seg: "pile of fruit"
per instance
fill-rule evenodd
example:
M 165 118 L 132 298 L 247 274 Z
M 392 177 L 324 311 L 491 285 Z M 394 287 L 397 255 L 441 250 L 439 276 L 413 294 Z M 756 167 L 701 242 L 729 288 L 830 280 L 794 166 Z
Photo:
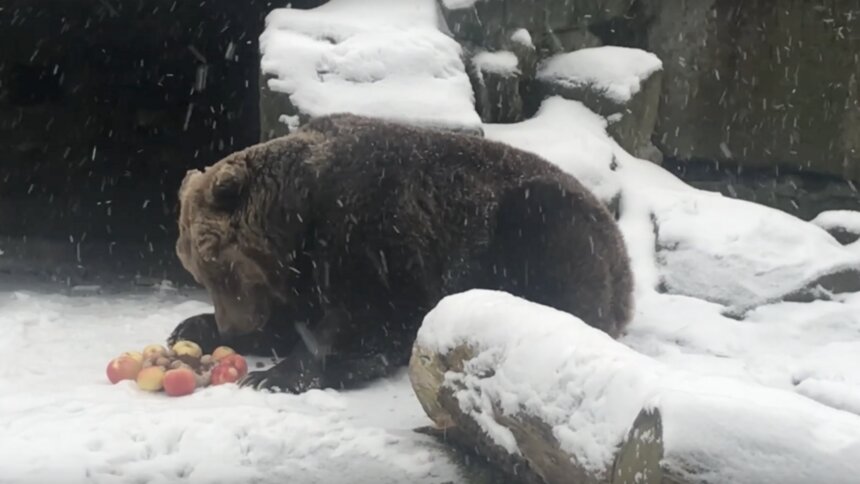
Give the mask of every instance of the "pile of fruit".
M 163 391 L 170 396 L 181 396 L 191 394 L 198 387 L 235 382 L 247 374 L 248 369 L 246 360 L 232 349 L 225 346 L 218 347 L 210 354 L 204 355 L 201 349 L 196 343 L 189 341 L 178 341 L 169 349 L 161 345 L 155 344 L 146 346 L 142 352 L 126 352 L 110 361 L 106 370 L 108 379 L 115 384 L 123 380 L 135 380 L 140 389 L 153 392 Z

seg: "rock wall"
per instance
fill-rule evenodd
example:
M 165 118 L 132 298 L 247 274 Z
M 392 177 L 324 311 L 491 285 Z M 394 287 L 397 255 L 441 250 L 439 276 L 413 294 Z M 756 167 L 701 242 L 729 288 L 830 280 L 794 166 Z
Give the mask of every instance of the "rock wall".
M 792 0 L 777 2 L 762 0 L 488 0 L 473 2 L 438 0 L 450 33 L 467 47 L 493 50 L 507 48 L 507 35 L 519 28 L 527 29 L 534 39 L 539 59 L 561 52 L 599 45 L 634 46 L 654 53 L 665 63 L 654 140 L 665 155 L 680 160 L 728 161 L 743 167 L 786 166 L 793 169 L 860 180 L 860 59 L 860 3 L 856 0 Z
M 645 48 L 657 54 L 664 62 L 665 76 L 655 139 L 665 154 L 682 160 L 699 159 L 731 161 L 745 167 L 788 165 L 796 169 L 860 179 L 860 92 L 857 81 L 860 74 L 860 3 L 856 0 L 789 0 L 777 2 L 757 0 L 644 0 L 649 24 Z

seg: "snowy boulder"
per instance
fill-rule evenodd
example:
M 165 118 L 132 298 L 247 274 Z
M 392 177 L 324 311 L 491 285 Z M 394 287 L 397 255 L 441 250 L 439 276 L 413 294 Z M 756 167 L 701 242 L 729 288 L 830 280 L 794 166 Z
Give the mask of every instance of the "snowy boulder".
M 636 352 L 571 315 L 500 292 L 475 290 L 447 297 L 428 314 L 417 337 L 410 366 L 410 376 L 416 395 L 434 424 L 456 440 L 467 444 L 526 482 L 749 483 L 855 483 L 860 470 L 860 417 L 816 403 L 792 392 L 768 388 L 728 378 L 701 375 L 671 368 Z
M 669 293 L 686 295 L 728 306 L 734 314 L 741 315 L 750 308 L 775 301 L 806 301 L 827 297 L 831 294 L 860 291 L 860 255 L 842 246 L 823 229 L 775 209 L 706 192 L 692 190 L 688 192 L 674 192 L 663 197 L 653 195 L 653 213 L 656 235 L 656 258 L 663 288 Z
M 521 121 L 525 115 L 523 93 L 535 75 L 537 64 L 537 51 L 527 30 L 518 28 L 504 43 L 505 48 L 491 52 L 480 47 L 470 56 L 468 70 L 475 96 L 477 110 L 483 123 L 509 123 Z
M 609 121 L 607 131 L 626 151 L 636 157 L 657 162 L 662 161 L 662 156 L 651 141 L 657 119 L 662 79 L 662 62 L 654 55 L 643 50 L 620 47 L 607 46 L 583 49 L 551 57 L 540 64 L 537 74 L 539 96 L 543 97 L 557 95 L 580 102 Z
M 535 116 L 522 122 L 509 124 L 489 124 L 484 126 L 485 136 L 489 139 L 506 143 L 517 148 L 537 154 L 575 177 L 616 213 L 621 193 L 620 179 L 615 175 L 614 143 L 606 134 L 606 121 L 579 103 L 555 97 L 544 101 Z
M 838 241 L 843 244 L 850 244 L 860 239 L 860 212 L 848 210 L 834 210 L 822 212 L 811 221 L 811 223 L 820 227 L 825 230 Z
M 334 0 L 312 10 L 275 9 L 267 17 L 265 30 L 260 38 L 262 79 L 261 94 L 261 131 L 265 139 L 285 134 L 314 116 L 345 112 L 382 118 L 425 126 L 480 133 L 480 119 L 474 109 L 472 88 L 463 63 L 459 44 L 438 30 L 436 5 L 432 0 Z
M 523 116 L 523 102 L 520 92 L 520 82 L 522 77 L 517 56 L 513 52 L 507 51 L 490 52 L 484 51 L 473 56 L 471 60 L 471 68 L 470 72 L 476 99 L 476 108 L 483 122 L 494 123 L 508 123 L 520 121 Z

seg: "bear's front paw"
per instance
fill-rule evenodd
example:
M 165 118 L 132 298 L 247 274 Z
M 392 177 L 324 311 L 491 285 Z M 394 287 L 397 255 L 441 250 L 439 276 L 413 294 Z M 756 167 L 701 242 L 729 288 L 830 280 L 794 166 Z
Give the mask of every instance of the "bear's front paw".
M 190 317 L 180 323 L 174 330 L 168 338 L 167 341 L 170 346 L 181 340 L 193 341 L 199 345 L 205 354 L 209 354 L 222 343 L 215 320 L 214 314 L 201 314 Z
M 322 388 L 323 382 L 322 374 L 317 364 L 305 365 L 288 359 L 266 370 L 251 372 L 237 383 L 243 387 L 251 387 L 258 390 L 267 390 L 275 392 L 288 392 L 297 394 L 312 389 Z

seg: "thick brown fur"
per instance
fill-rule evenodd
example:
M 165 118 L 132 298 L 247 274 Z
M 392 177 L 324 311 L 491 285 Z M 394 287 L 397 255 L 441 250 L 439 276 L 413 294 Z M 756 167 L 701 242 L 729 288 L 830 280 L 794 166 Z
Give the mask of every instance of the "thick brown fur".
M 413 341 L 423 317 L 443 296 L 472 288 L 499 289 L 573 314 L 614 337 L 620 335 L 632 312 L 632 279 L 622 235 L 609 211 L 576 179 L 535 155 L 477 137 L 419 128 L 350 115 L 335 115 L 315 119 L 293 134 L 231 154 L 203 172 L 189 172 L 180 191 L 181 210 L 177 251 L 182 263 L 211 294 L 216 315 L 193 317 L 178 327 L 170 339 L 191 338 L 208 347 L 232 343 L 247 351 L 278 351 L 288 359 L 267 372 L 254 374 L 245 383 L 297 391 L 312 387 L 346 385 L 381 375 L 407 362 Z

